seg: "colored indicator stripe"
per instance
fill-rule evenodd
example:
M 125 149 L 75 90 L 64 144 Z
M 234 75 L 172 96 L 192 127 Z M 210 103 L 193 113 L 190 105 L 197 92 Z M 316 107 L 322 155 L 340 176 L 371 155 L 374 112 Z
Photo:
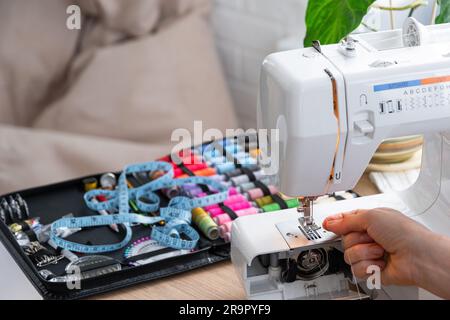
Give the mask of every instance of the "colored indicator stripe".
M 433 84 L 446 82 L 450 82 L 450 76 L 445 76 L 443 77 L 439 77 L 424 79 L 422 81 L 422 85 Z
M 400 82 L 386 84 L 378 85 L 374 86 L 374 91 L 377 92 L 389 90 L 399 89 L 404 88 L 417 86 L 434 84 L 446 82 L 450 82 L 450 76 L 444 76 L 442 77 L 438 77 L 428 78 L 420 80 L 416 80 Z

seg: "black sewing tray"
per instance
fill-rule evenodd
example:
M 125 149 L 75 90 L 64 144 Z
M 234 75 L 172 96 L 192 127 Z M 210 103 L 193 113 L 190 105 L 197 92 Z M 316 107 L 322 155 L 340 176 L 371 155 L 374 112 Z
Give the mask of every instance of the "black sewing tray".
M 69 290 L 66 283 L 54 283 L 46 280 L 39 274 L 39 270 L 21 248 L 5 223 L 0 218 L 0 240 L 18 265 L 44 299 L 70 300 L 84 298 L 146 282 L 178 274 L 230 259 L 230 245 L 221 239 L 212 241 L 203 236 L 199 231 L 200 239 L 196 251 L 188 255 L 173 257 L 142 266 L 124 267 L 119 271 L 82 281 L 80 290 Z M 86 206 L 83 199 L 84 191 L 82 180 L 93 177 L 99 179 L 104 172 L 55 184 L 15 192 L 1 196 L 0 198 L 19 193 L 29 205 L 30 217 L 39 217 L 42 224 L 48 224 L 68 214 L 72 214 L 76 217 L 98 215 Z M 122 240 L 124 236 L 124 232 L 122 228 L 120 233 L 114 233 L 107 227 L 101 227 L 80 232 L 69 237 L 70 240 L 81 243 L 94 239 L 96 244 L 116 243 Z M 137 239 L 150 235 L 150 228 L 142 226 L 133 227 L 133 237 L 130 243 Z M 125 248 L 114 252 L 100 254 L 122 261 Z M 45 267 L 56 274 L 61 274 L 66 264 L 59 264 Z M 165 207 L 169 200 L 160 192 L 161 207 Z

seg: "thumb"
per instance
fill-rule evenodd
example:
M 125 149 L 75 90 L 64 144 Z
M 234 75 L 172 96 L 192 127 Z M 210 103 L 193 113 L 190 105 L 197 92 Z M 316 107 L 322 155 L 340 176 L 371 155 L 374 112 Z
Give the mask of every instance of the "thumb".
M 323 228 L 338 235 L 345 235 L 352 232 L 365 232 L 368 227 L 368 210 L 355 210 L 355 211 L 344 213 L 342 213 L 328 217 L 324 220 L 323 224 Z

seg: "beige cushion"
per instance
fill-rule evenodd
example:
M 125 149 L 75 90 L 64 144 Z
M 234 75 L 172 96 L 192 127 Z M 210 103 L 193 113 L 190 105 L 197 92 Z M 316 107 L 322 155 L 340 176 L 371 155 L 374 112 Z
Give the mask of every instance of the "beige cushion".
M 104 25 L 107 29 L 122 32 L 131 36 L 140 36 L 146 34 L 156 27 L 160 17 L 160 0 L 134 0 L 130 1 L 116 0 L 78 0 L 78 2 L 84 15 L 93 16 L 99 19 L 100 24 Z
M 207 13 L 210 11 L 211 4 L 211 0 L 162 0 L 161 3 L 161 19 L 163 23 L 165 19 L 166 20 L 172 20 L 172 19 L 189 13 L 193 13 L 193 12 L 202 14 Z
M 110 171 L 120 171 L 126 164 L 151 161 L 170 152 L 168 146 L 148 145 L 108 139 L 48 131 L 15 127 L 0 124 L 0 194 L 12 192 L 23 189 L 54 183 L 95 173 Z
M 155 30 L 157 27 L 161 17 L 161 9 L 160 0 L 135 0 L 131 1 L 115 0 L 78 0 L 82 13 L 86 17 L 83 26 L 83 36 L 80 42 L 80 49 L 83 51 L 88 51 L 93 47 L 110 45 L 121 41 L 125 41 L 127 38 L 143 36 Z
M 34 127 L 77 133 L 155 143 L 168 144 L 173 129 L 182 128 L 193 129 L 193 120 L 203 120 L 204 128 L 212 127 L 223 130 L 235 127 L 236 122 L 231 102 L 220 67 L 209 27 L 206 21 L 198 15 L 188 15 L 163 28 L 156 34 L 118 45 L 96 49 L 91 60 L 74 80 L 65 96 L 48 107 L 35 123 Z
M 67 66 L 73 57 L 79 32 L 75 30 L 67 30 L 66 25 L 66 8 L 73 1 L 67 0 L 41 0 L 39 1 L 0 1 L 0 123 L 6 123 L 20 125 L 29 125 L 34 118 L 59 91 L 59 85 L 63 80 Z

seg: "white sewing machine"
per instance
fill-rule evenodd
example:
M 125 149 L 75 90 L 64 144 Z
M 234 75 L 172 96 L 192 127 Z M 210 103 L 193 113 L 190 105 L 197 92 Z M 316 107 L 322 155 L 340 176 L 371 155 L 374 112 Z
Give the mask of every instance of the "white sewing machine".
M 362 208 L 391 207 L 415 219 L 435 232 L 450 235 L 450 24 L 425 27 L 411 17 L 402 30 L 372 33 L 352 36 L 336 45 L 321 46 L 318 42 L 311 48 L 272 54 L 263 63 L 259 112 L 261 128 L 279 130 L 279 157 L 273 157 L 272 161 L 279 162 L 278 178 L 281 191 L 288 196 L 307 196 L 304 208 L 295 209 L 240 218 L 233 223 L 231 259 L 242 279 L 248 297 L 252 299 L 343 299 L 374 298 L 411 299 L 424 298 L 428 293 L 417 288 L 385 287 L 380 290 L 369 291 L 362 280 L 356 288 L 351 275 L 342 260 L 340 241 L 334 234 L 328 233 L 321 228 L 324 218 L 330 214 Z M 417 182 L 409 191 L 393 194 L 385 194 L 321 205 L 312 206 L 314 197 L 339 191 L 352 189 L 364 172 L 375 151 L 384 139 L 423 133 L 426 139 L 421 173 Z

